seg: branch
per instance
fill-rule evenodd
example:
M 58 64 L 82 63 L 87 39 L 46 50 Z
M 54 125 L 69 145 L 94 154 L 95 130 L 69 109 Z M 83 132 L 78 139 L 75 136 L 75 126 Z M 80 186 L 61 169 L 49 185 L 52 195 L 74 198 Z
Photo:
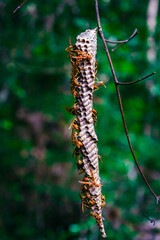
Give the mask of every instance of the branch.
M 144 215 L 150 222 L 151 224 L 152 222 L 153 226 L 157 223 L 155 222 L 160 219 L 160 217 L 154 218 L 153 219 L 149 218 L 145 213 Z
M 143 80 L 155 74 L 157 72 L 154 72 L 146 76 L 141 78 L 141 79 L 136 80 L 132 82 L 124 82 L 126 83 L 120 82 L 118 80 L 118 84 L 121 85 L 131 85 Z
M 152 189 L 149 184 L 141 169 L 140 165 L 139 165 L 137 160 L 133 149 L 132 146 L 129 136 L 127 126 L 124 115 L 121 98 L 119 89 L 118 85 L 119 85 L 113 65 L 110 55 L 102 29 L 100 21 L 100 18 L 98 4 L 98 0 L 95 0 L 95 6 L 97 19 L 98 29 L 100 37 L 102 40 L 105 50 L 109 63 L 113 77 L 116 89 L 119 105 L 121 114 L 124 127 L 124 128 L 126 135 L 129 146 L 136 165 L 144 181 L 151 193 L 156 199 L 157 205 L 160 199 L 160 196 L 157 196 Z
M 20 4 L 13 12 L 14 13 L 16 13 L 17 10 L 21 8 L 21 5 L 22 7 L 25 3 L 26 2 L 29 0 L 26 0 Z
M 128 39 L 121 41 L 113 41 L 107 40 L 105 39 L 106 42 L 115 44 L 120 43 L 120 45 L 119 45 L 113 49 L 112 48 L 112 52 L 116 50 L 117 49 L 122 46 L 129 41 L 134 37 L 136 36 L 137 33 L 138 35 L 138 31 L 136 28 L 133 33 Z

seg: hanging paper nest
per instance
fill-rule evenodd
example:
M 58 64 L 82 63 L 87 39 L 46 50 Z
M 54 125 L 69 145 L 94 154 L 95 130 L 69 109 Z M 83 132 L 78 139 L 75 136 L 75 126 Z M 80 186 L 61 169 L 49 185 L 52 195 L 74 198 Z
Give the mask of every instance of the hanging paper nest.
M 72 129 L 72 142 L 75 147 L 73 154 L 77 160 L 77 166 L 80 174 L 85 173 L 82 181 L 78 181 L 81 183 L 81 192 L 80 196 L 82 201 L 82 210 L 84 213 L 84 206 L 89 209 L 91 215 L 96 221 L 104 238 L 106 235 L 103 222 L 104 218 L 102 216 L 102 210 L 105 205 L 105 197 L 101 193 L 101 183 L 99 175 L 99 158 L 97 146 L 97 141 L 98 141 L 96 133 L 95 134 L 94 124 L 97 120 L 97 112 L 93 108 L 93 92 L 98 89 L 101 85 L 105 85 L 103 81 L 99 82 L 95 82 L 97 70 L 97 63 L 95 58 L 97 50 L 97 28 L 92 30 L 87 30 L 83 33 L 78 36 L 75 45 L 71 45 L 66 49 L 69 53 L 69 55 L 72 65 L 72 77 L 70 81 L 70 85 L 72 93 L 75 99 L 74 105 L 68 109 L 66 107 L 65 109 L 75 116 L 73 121 L 70 126 Z

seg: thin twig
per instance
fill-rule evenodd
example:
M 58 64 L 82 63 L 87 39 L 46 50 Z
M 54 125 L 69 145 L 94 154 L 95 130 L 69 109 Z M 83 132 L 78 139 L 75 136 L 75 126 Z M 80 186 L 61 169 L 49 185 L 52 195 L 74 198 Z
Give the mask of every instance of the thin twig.
M 155 74 L 157 72 L 154 72 L 150 74 L 144 77 L 143 77 L 140 79 L 130 82 L 124 82 L 126 83 L 120 82 L 118 80 L 118 84 L 121 85 L 131 85 L 143 80 Z
M 144 215 L 153 225 L 154 226 L 156 222 L 156 221 L 160 219 L 160 217 L 154 218 L 153 219 L 149 218 L 145 213 Z
M 139 165 L 132 147 L 128 132 L 127 126 L 125 120 L 124 113 L 123 109 L 122 104 L 120 93 L 118 85 L 119 85 L 119 83 L 117 79 L 113 65 L 108 48 L 105 40 L 101 25 L 100 20 L 99 10 L 98 5 L 98 0 L 95 0 L 95 6 L 97 19 L 98 29 L 100 37 L 102 40 L 109 63 L 113 76 L 114 81 L 116 89 L 119 105 L 121 114 L 124 127 L 126 135 L 130 149 L 136 165 L 140 173 L 148 188 L 153 195 L 156 199 L 157 205 L 160 199 L 160 196 L 157 196 L 154 192 L 150 186 Z
M 26 2 L 29 0 L 26 0 L 20 4 L 13 12 L 14 13 L 16 13 L 17 10 L 21 8 L 21 5 L 22 7 L 25 3 Z
M 121 41 L 113 41 L 107 40 L 105 39 L 106 42 L 114 44 L 119 44 L 117 43 L 121 44 L 119 45 L 113 49 L 112 48 L 112 53 L 114 51 L 129 41 L 134 37 L 136 36 L 137 33 L 138 35 L 138 31 L 136 28 L 133 33 L 128 39 Z

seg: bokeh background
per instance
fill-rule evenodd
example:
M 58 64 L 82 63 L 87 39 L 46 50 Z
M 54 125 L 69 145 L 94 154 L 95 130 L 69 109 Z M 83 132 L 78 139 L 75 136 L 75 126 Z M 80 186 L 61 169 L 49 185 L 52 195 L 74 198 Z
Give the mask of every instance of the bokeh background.
M 70 89 L 69 82 L 71 75 L 71 65 L 65 49 L 69 44 L 69 36 L 73 45 L 77 35 L 89 28 L 97 27 L 94 1 L 79 0 L 42 0 L 36 1 L 28 0 L 20 10 L 13 15 L 13 11 L 22 1 L 0 0 L 0 157 L 0 240 L 65 240 L 72 239 L 76 240 L 101 239 L 95 222 L 92 218 L 81 212 L 80 194 L 80 186 L 78 182 L 82 176 L 78 176 L 76 165 L 76 160 L 72 158 L 73 147 L 71 141 L 71 132 L 68 128 L 74 117 L 63 108 L 72 106 L 74 101 Z M 155 71 L 155 75 L 135 85 L 129 86 L 120 86 L 125 115 L 131 140 L 137 157 L 144 172 L 156 193 L 160 195 L 160 85 L 160 27 L 159 0 L 131 0 L 99 0 L 100 12 L 103 30 L 106 38 L 110 40 L 120 40 L 127 39 L 133 32 L 136 27 L 140 33 L 128 43 L 111 54 L 115 69 L 119 80 L 124 82 L 136 80 Z M 101 40 L 98 37 L 98 78 L 106 81 L 106 89 L 102 86 L 94 95 L 94 107 L 98 113 L 98 118 L 96 130 L 99 140 L 98 145 L 100 155 L 104 155 L 100 164 L 100 171 L 106 203 L 103 214 L 106 219 L 104 223 L 109 240 L 128 239 L 140 240 L 145 239 L 160 239 L 160 224 L 158 220 L 154 228 L 142 214 L 146 214 L 150 217 L 160 217 L 159 207 L 147 188 L 136 169 L 128 146 L 123 127 L 112 76 Z M 110 44 L 110 50 L 115 46 Z

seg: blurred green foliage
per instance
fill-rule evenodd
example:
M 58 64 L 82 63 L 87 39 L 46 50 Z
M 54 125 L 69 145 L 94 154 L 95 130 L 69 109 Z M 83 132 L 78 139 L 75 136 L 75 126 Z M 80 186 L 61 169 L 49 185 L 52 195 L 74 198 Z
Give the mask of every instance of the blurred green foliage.
M 64 108 L 72 106 L 74 100 L 70 90 L 69 82 L 71 75 L 71 65 L 65 49 L 69 44 L 69 36 L 74 45 L 76 36 L 88 28 L 95 28 L 97 23 L 94 5 L 94 1 L 60 0 L 34 1 L 30 0 L 19 10 L 13 15 L 13 11 L 22 1 L 0 0 L 0 126 L 1 138 L 0 151 L 1 155 L 0 170 L 0 239 L 5 240 L 23 239 L 30 240 L 37 240 L 100 239 L 99 232 L 93 219 L 81 213 L 79 175 L 78 177 L 75 161 L 72 157 L 71 133 L 68 128 L 73 118 Z M 136 27 L 140 33 L 126 45 L 111 53 L 115 69 L 119 80 L 124 82 L 136 80 L 156 70 L 156 75 L 136 85 L 120 87 L 128 129 L 138 159 L 155 192 L 159 195 L 160 183 L 160 165 L 159 161 L 160 151 L 160 94 L 159 83 L 160 69 L 159 65 L 160 59 L 160 27 L 160 15 L 156 18 L 157 26 L 154 32 L 149 31 L 147 25 L 148 1 L 108 0 L 99 0 L 103 31 L 107 39 L 120 40 L 128 38 Z M 104 154 L 102 164 L 100 161 L 100 171 L 103 187 L 103 193 L 106 197 L 107 205 L 102 214 L 106 218 L 105 227 L 109 239 L 146 239 L 139 236 L 148 234 L 157 235 L 158 227 L 152 228 L 144 217 L 144 213 L 155 217 L 159 215 L 159 207 L 144 184 L 134 165 L 125 136 L 112 77 L 102 42 L 98 38 L 98 79 L 106 79 L 106 88 L 102 87 L 95 92 L 94 107 L 98 113 L 98 119 L 96 130 L 99 139 L 98 146 L 100 155 Z M 157 53 L 153 62 L 146 55 L 151 47 Z M 149 46 L 149 38 L 153 38 L 154 46 Z M 115 46 L 109 45 L 110 49 Z

